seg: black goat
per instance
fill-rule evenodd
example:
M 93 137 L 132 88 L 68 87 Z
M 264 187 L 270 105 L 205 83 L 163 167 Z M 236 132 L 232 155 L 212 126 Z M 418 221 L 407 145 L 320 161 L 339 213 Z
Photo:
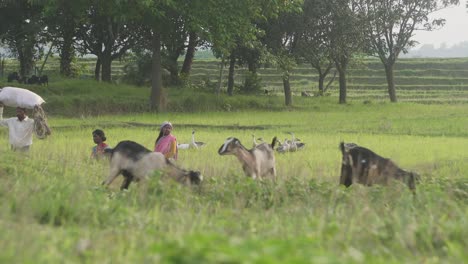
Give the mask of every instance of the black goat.
M 30 84 L 39 84 L 39 82 L 40 78 L 38 76 L 34 75 L 32 75 L 29 79 L 28 77 L 27 83 Z
M 340 183 L 348 187 L 354 183 L 357 183 L 369 186 L 377 184 L 387 185 L 392 180 L 400 180 L 407 184 L 410 189 L 414 191 L 416 187 L 416 181 L 420 178 L 417 174 L 412 172 L 406 171 L 400 168 L 391 160 L 380 156 L 367 148 L 361 147 L 353 143 L 347 143 L 341 142 L 340 147 L 342 154 L 342 165 L 341 170 Z
M 48 86 L 48 76 L 46 75 L 41 75 L 43 76 L 39 77 L 39 84 L 43 85 Z
M 20 77 L 18 73 L 19 72 L 12 72 L 14 73 L 10 73 L 7 78 L 7 81 L 10 82 L 14 81 L 15 80 L 19 82 L 20 81 Z

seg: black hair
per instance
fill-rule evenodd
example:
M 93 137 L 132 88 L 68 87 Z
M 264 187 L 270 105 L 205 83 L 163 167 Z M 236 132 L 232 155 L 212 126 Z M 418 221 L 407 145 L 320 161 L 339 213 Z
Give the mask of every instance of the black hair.
M 101 137 L 101 138 L 103 142 L 106 141 L 106 138 L 103 130 L 99 129 L 97 129 L 93 131 L 92 134 L 93 136 L 96 135 L 100 137 Z
M 159 140 L 163 135 L 163 133 L 162 129 L 161 129 L 157 138 L 155 142 L 155 147 L 156 145 Z

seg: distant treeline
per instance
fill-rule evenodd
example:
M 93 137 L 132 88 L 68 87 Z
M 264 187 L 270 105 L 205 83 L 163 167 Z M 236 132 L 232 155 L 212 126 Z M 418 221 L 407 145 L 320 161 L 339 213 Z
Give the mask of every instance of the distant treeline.
M 428 44 L 422 45 L 419 49 L 415 49 L 411 50 L 406 54 L 401 57 L 416 58 L 455 58 L 468 57 L 468 42 L 466 41 L 449 47 L 447 44 L 443 43 L 439 48 L 435 48 L 434 44 Z

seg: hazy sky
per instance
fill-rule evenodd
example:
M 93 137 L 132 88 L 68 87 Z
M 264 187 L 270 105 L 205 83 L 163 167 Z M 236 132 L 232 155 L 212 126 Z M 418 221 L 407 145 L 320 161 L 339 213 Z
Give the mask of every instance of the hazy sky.
M 446 19 L 446 24 L 442 29 L 429 32 L 425 31 L 417 31 L 415 34 L 414 39 L 421 43 L 418 47 L 423 44 L 434 44 L 436 48 L 440 46 L 440 44 L 445 42 L 449 47 L 453 45 L 464 41 L 468 41 L 468 10 L 466 7 L 466 0 L 460 0 L 460 5 L 458 6 L 447 8 L 434 13 L 431 16 L 434 18 L 442 18 Z

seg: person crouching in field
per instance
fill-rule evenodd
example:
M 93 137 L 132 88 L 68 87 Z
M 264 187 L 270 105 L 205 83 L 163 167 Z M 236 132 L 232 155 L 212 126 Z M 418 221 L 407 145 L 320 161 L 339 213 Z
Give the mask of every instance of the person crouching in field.
M 97 129 L 92 132 L 93 140 L 96 145 L 92 149 L 91 158 L 96 159 L 100 159 L 105 156 L 105 149 L 109 149 L 110 147 L 105 143 L 106 139 L 106 137 L 103 130 Z
M 164 121 L 160 127 L 160 132 L 157 139 L 156 139 L 154 151 L 162 153 L 166 158 L 171 158 L 177 160 L 178 151 L 177 146 L 177 140 L 175 136 L 171 134 L 172 130 L 173 127 L 171 123 L 167 121 Z
M 34 129 L 34 120 L 30 118 L 26 115 L 26 108 L 16 107 L 16 117 L 9 118 L 7 119 L 3 119 L 3 111 L 4 105 L 0 101 L 0 126 L 8 127 L 9 131 L 9 142 L 13 151 L 28 152 L 33 142 L 32 141 Z

